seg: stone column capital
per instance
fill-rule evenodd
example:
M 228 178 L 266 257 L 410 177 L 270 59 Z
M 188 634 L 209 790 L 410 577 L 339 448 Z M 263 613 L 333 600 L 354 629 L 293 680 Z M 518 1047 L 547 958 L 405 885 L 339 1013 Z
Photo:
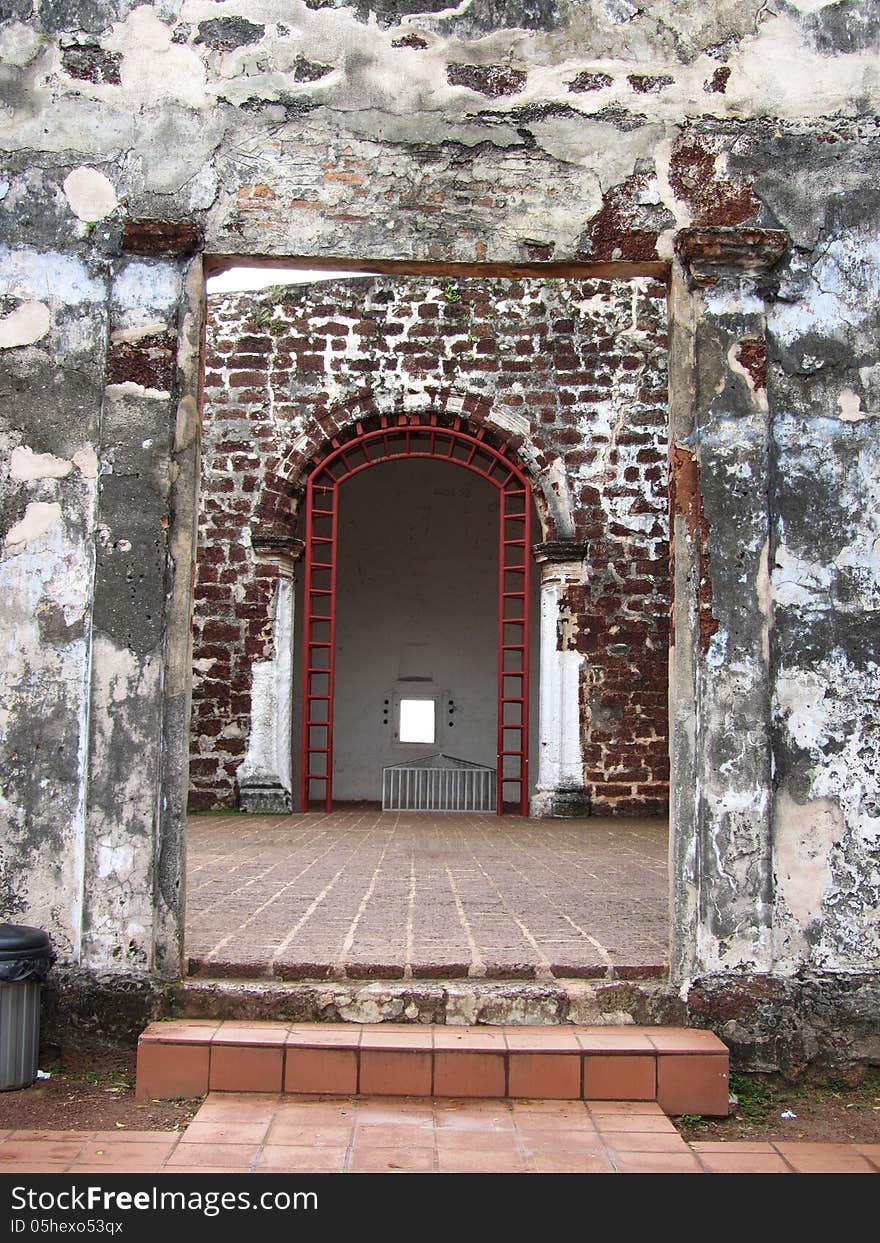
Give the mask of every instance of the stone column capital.
M 255 534 L 250 538 L 255 558 L 260 564 L 271 567 L 282 577 L 293 578 L 296 564 L 300 559 L 304 550 L 304 542 L 296 537 L 268 534 Z
M 694 227 L 680 230 L 675 239 L 675 252 L 686 274 L 690 288 L 713 287 L 723 275 L 745 275 L 757 279 L 769 272 L 781 258 L 789 242 L 787 232 L 774 229 L 717 227 Z
M 538 543 L 533 546 L 533 553 L 536 561 L 540 563 L 555 563 L 578 562 L 583 560 L 585 555 L 585 548 L 582 542 L 571 540 L 557 540 Z

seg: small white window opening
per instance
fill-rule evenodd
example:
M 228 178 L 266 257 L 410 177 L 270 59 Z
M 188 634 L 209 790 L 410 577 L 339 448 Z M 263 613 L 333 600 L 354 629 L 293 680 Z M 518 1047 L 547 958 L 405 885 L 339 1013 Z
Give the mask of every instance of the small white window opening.
M 435 740 L 435 701 L 431 699 L 400 699 L 400 705 L 398 738 L 401 743 L 414 743 L 433 744 Z

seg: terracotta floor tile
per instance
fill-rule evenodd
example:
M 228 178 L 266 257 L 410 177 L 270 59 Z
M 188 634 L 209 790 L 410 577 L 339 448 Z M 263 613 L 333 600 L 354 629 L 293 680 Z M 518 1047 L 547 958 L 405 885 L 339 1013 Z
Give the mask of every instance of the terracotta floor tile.
M 753 1141 L 743 1140 L 741 1141 L 692 1141 L 689 1146 L 699 1153 L 734 1153 L 775 1154 L 776 1150 L 769 1141 Z
M 324 1095 L 330 1094 L 349 1095 L 356 1093 L 358 1085 L 358 1054 L 354 1048 L 303 1048 L 288 1044 L 286 1050 L 284 1077 L 284 1088 L 286 1092 L 313 1092 Z
M 251 1022 L 243 1023 L 224 1021 L 218 1027 L 212 1037 L 212 1044 L 248 1046 L 283 1046 L 287 1041 L 289 1030 L 288 1025 L 269 1022 Z
M 303 1146 L 310 1145 L 336 1147 L 346 1147 L 350 1141 L 353 1131 L 353 1125 L 337 1124 L 316 1125 L 312 1126 L 276 1120 L 272 1123 L 265 1142 L 272 1145 Z
M 500 1052 L 479 1052 L 455 1050 L 440 1050 L 434 1053 L 434 1094 L 439 1097 L 481 1097 L 498 1098 L 506 1095 L 507 1078 L 504 1054 Z
M 154 1164 L 160 1164 L 173 1152 L 176 1145 L 162 1146 L 146 1143 L 112 1142 L 99 1140 L 86 1143 L 76 1159 L 78 1163 L 84 1162 L 106 1166 L 115 1166 L 116 1162 L 123 1163 L 140 1162 Z
M 519 1141 L 514 1132 L 483 1130 L 472 1130 L 439 1129 L 435 1130 L 435 1143 L 438 1151 L 467 1150 L 478 1149 L 488 1152 L 507 1152 L 514 1153 L 519 1151 Z
M 363 1107 L 357 1111 L 356 1122 L 359 1129 L 371 1129 L 375 1127 L 390 1127 L 419 1130 L 423 1129 L 432 1130 L 434 1125 L 433 1110 L 429 1104 L 416 1108 L 404 1108 L 397 1112 L 392 1103 L 391 1107 L 375 1106 Z M 401 1106 L 409 1103 L 401 1101 Z
M 577 1054 L 581 1047 L 574 1027 L 548 1027 L 507 1027 L 503 1029 L 507 1047 L 511 1051 L 521 1052 L 556 1051 L 566 1051 Z
M 592 1116 L 619 1114 L 640 1114 L 653 1115 L 666 1118 L 665 1114 L 658 1104 L 653 1100 L 639 1101 L 595 1100 L 587 1099 L 584 1103 Z
M 611 1136 L 617 1133 L 656 1133 L 677 1134 L 676 1129 L 671 1121 L 666 1117 L 653 1114 L 638 1113 L 616 1114 L 597 1114 L 594 1119 L 596 1128 L 602 1133 L 607 1133 Z
M 530 1169 L 527 1160 L 519 1155 L 484 1150 L 450 1149 L 438 1151 L 437 1161 L 439 1171 L 445 1173 L 459 1172 L 464 1173 L 526 1173 Z
M 267 1145 L 263 1149 L 258 1162 L 254 1168 L 258 1171 L 323 1172 L 337 1173 L 342 1171 L 346 1158 L 347 1148 L 341 1147 L 337 1148 L 288 1145 Z
M 656 1083 L 655 1056 L 647 1057 L 637 1055 L 609 1056 L 587 1054 L 584 1059 L 584 1097 L 589 1100 L 605 1099 L 618 1101 L 633 1100 L 656 1100 Z
M 685 1028 L 647 1027 L 642 1030 L 654 1047 L 668 1053 L 679 1053 L 706 1052 L 727 1055 L 727 1048 L 718 1036 L 708 1030 Z
M 183 1020 L 166 1020 L 150 1023 L 139 1039 L 149 1042 L 153 1041 L 202 1044 L 210 1042 L 211 1037 L 220 1024 L 218 1020 L 209 1019 L 205 1020 L 181 1019 Z
M 471 1102 L 456 1102 L 456 1109 L 445 1109 L 446 1101 L 438 1099 L 435 1109 L 435 1126 L 438 1133 L 447 1131 L 466 1132 L 486 1132 L 512 1134 L 514 1130 L 514 1122 L 512 1114 L 496 1101 L 494 1109 L 481 1111 L 465 1108 Z
M 432 1172 L 434 1168 L 434 1151 L 432 1147 L 425 1148 L 363 1145 L 355 1145 L 350 1157 L 348 1168 L 349 1172 Z
M 356 1097 L 318 1096 L 305 1095 L 297 1097 L 282 1097 L 279 1104 L 272 1111 L 273 1118 L 299 1122 L 303 1124 L 312 1123 L 321 1125 L 335 1124 L 352 1120 L 359 1113 L 359 1103 Z
M 259 1121 L 272 1110 L 280 1105 L 282 1098 L 280 1094 L 272 1093 L 255 1093 L 211 1092 L 198 1110 L 194 1120 L 199 1121 L 225 1122 L 244 1121 Z
M 727 1116 L 729 1109 L 728 1055 L 682 1055 L 659 1053 L 657 1059 L 657 1101 L 668 1114 L 675 1116 L 687 1113 L 708 1116 Z
M 209 1044 L 181 1044 L 169 1045 L 158 1041 L 152 1043 L 141 1041 L 137 1044 L 136 1095 L 137 1100 L 168 1099 L 201 1096 L 209 1089 Z
M 585 1152 L 581 1154 L 555 1155 L 551 1153 L 537 1153 L 529 1157 L 528 1163 L 533 1172 L 548 1174 L 566 1174 L 589 1173 L 605 1174 L 613 1172 L 613 1167 L 607 1156 Z
M 25 1161 L 17 1161 L 0 1167 L 0 1172 L 7 1173 L 46 1173 L 57 1174 L 67 1172 L 71 1167 L 71 1163 L 67 1162 Z M 103 1172 L 107 1171 L 102 1167 Z
M 583 1050 L 591 1053 L 653 1052 L 653 1046 L 647 1037 L 639 1030 L 629 1028 L 600 1027 L 580 1027 L 576 1029 L 577 1040 Z
M 429 1050 L 433 1048 L 433 1033 L 430 1027 L 411 1025 L 395 1025 L 389 1024 L 361 1031 L 360 1050 L 402 1051 L 417 1050 Z
M 434 1148 L 434 1132 L 431 1124 L 412 1126 L 388 1125 L 388 1124 L 357 1126 L 354 1135 L 355 1146 L 362 1145 L 370 1147 L 394 1147 L 409 1146 Z
M 290 1028 L 286 1042 L 288 1047 L 314 1047 L 323 1048 L 327 1047 L 353 1049 L 358 1049 L 362 1033 L 358 1024 L 326 1024 L 320 1023 L 309 1027 L 303 1026 Z
M 529 1132 L 519 1131 L 519 1139 L 523 1150 L 529 1153 L 554 1153 L 558 1155 L 592 1153 L 599 1155 L 605 1155 L 606 1146 L 596 1132 L 566 1131 L 548 1131 L 536 1130 Z
M 696 1158 L 690 1152 L 684 1153 L 628 1153 L 615 1156 L 614 1163 L 620 1173 L 699 1173 L 703 1172 Z
M 508 1093 L 513 1098 L 576 1099 L 580 1097 L 582 1088 L 581 1067 L 581 1058 L 580 1054 L 510 1052 L 509 1057 L 509 1078 Z
M 280 1091 L 282 1087 L 284 1056 L 283 1046 L 269 1047 L 214 1044 L 211 1049 L 210 1078 L 210 1087 L 212 1091 L 258 1092 L 263 1093 Z
M 139 1131 L 118 1129 L 111 1131 L 98 1131 L 91 1133 L 91 1138 L 96 1141 L 102 1140 L 116 1142 L 135 1142 L 160 1146 L 173 1146 L 181 1137 L 181 1132 L 145 1131 Z
M 73 1174 L 81 1174 L 90 1173 L 107 1175 L 108 1173 L 119 1174 L 129 1173 L 134 1174 L 159 1174 L 166 1168 L 163 1162 L 142 1160 L 128 1162 L 119 1160 L 110 1164 L 97 1162 L 75 1162 L 66 1167 L 67 1172 Z
M 30 1161 L 45 1163 L 73 1161 L 80 1154 L 86 1141 L 83 1137 L 76 1140 L 53 1141 L 49 1140 L 9 1140 L 0 1147 L 0 1169 L 12 1162 Z
M 241 1175 L 248 1176 L 255 1172 L 248 1168 L 200 1165 L 193 1168 L 192 1172 L 200 1174 L 219 1174 L 225 1176 L 237 1176 Z M 167 1164 L 162 1167 L 160 1172 L 171 1174 L 185 1174 L 190 1172 L 189 1167 L 169 1168 Z
M 876 1144 L 866 1144 L 856 1143 L 854 1146 L 858 1152 L 880 1168 L 880 1143 Z
M 269 1126 L 268 1115 L 264 1120 L 253 1122 L 238 1121 L 234 1122 L 217 1122 L 193 1120 L 180 1138 L 181 1143 L 242 1144 L 260 1144 L 265 1137 Z
M 589 1135 L 597 1135 L 595 1121 L 584 1111 L 580 1114 L 559 1115 L 546 1113 L 520 1114 L 516 1116 L 516 1129 L 521 1134 L 532 1134 L 542 1132 L 555 1133 L 559 1132 Z
M 432 1089 L 432 1054 L 430 1050 L 418 1051 L 388 1051 L 366 1047 L 362 1045 L 360 1056 L 359 1090 L 365 1094 L 416 1096 L 430 1096 Z
M 872 1173 L 876 1172 L 871 1163 L 862 1155 L 848 1145 L 839 1144 L 780 1143 L 775 1145 L 779 1152 L 798 1173 Z
M 452 1050 L 479 1051 L 496 1050 L 500 1052 L 506 1051 L 505 1030 L 499 1027 L 440 1025 L 434 1028 L 434 1049 L 439 1050 Z
M 6 1137 L 13 1140 L 25 1140 L 30 1141 L 43 1140 L 53 1142 L 66 1141 L 77 1141 L 81 1144 L 98 1133 L 94 1132 L 86 1132 L 71 1130 L 52 1130 L 48 1129 L 40 1130 L 18 1129 L 6 1132 Z
M 642 1152 L 662 1153 L 667 1152 L 683 1152 L 688 1150 L 686 1143 L 674 1129 L 670 1133 L 640 1132 L 603 1132 L 603 1138 L 609 1149 L 619 1153 Z
M 511 1112 L 516 1118 L 522 1115 L 533 1116 L 544 1114 L 551 1116 L 566 1117 L 581 1116 L 590 1117 L 586 1102 L 578 1100 L 513 1099 L 509 1103 Z
M 165 1164 L 168 1169 L 180 1167 L 197 1168 L 203 1164 L 216 1167 L 249 1169 L 260 1150 L 259 1145 L 249 1144 L 240 1145 L 228 1144 L 219 1145 L 211 1143 L 183 1143 L 178 1145 Z
M 699 1155 L 703 1165 L 709 1173 L 789 1173 L 790 1169 L 783 1159 L 776 1154 L 756 1153 L 738 1153 L 704 1152 Z

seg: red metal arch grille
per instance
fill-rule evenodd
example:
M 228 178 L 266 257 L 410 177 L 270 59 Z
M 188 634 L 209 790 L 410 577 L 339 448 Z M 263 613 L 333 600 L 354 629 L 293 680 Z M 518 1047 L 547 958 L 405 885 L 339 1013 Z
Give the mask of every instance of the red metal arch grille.
M 502 815 L 506 797 L 525 816 L 528 812 L 529 681 L 529 606 L 531 559 L 531 489 L 523 471 L 508 458 L 503 447 L 495 447 L 485 439 L 486 431 L 467 432 L 458 419 L 448 426 L 440 425 L 436 417 L 402 416 L 394 422 L 385 419 L 368 431 L 358 424 L 353 438 L 342 443 L 332 440 L 330 452 L 316 462 L 307 484 L 302 688 L 301 759 L 301 810 L 307 811 L 314 796 L 321 799 L 327 812 L 332 808 L 336 616 L 336 581 L 339 486 L 357 473 L 383 463 L 404 458 L 425 458 L 449 462 L 481 476 L 498 488 L 500 496 L 498 610 L 497 765 L 497 812 Z

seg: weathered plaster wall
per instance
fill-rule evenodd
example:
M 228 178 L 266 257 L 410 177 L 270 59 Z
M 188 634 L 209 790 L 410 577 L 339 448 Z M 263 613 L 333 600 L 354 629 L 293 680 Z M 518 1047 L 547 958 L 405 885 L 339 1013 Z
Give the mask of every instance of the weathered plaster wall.
M 199 314 L 185 256 L 197 251 L 442 262 L 669 261 L 674 267 L 671 424 L 682 485 L 676 504 L 673 717 L 675 976 L 683 991 L 702 978 L 695 1011 L 753 1043 L 790 1001 L 792 979 L 811 1015 L 804 1057 L 831 1047 L 829 1029 L 864 1030 L 859 1003 L 877 972 L 876 580 L 878 39 L 876 19 L 858 0 L 695 4 L 666 0 L 472 0 L 448 9 L 439 1 L 164 0 L 152 7 L 123 0 L 9 0 L 1 23 L 0 342 L 4 363 L 3 491 L 4 669 L 2 730 L 4 915 L 49 925 L 66 960 L 114 971 L 120 980 L 177 968 L 183 770 L 197 427 L 193 373 Z M 744 268 L 727 252 L 693 288 L 693 229 L 779 229 L 791 239 L 784 254 Z M 100 463 L 97 478 L 74 461 L 91 449 Z M 768 985 L 759 1001 L 742 1002 L 751 978 Z

